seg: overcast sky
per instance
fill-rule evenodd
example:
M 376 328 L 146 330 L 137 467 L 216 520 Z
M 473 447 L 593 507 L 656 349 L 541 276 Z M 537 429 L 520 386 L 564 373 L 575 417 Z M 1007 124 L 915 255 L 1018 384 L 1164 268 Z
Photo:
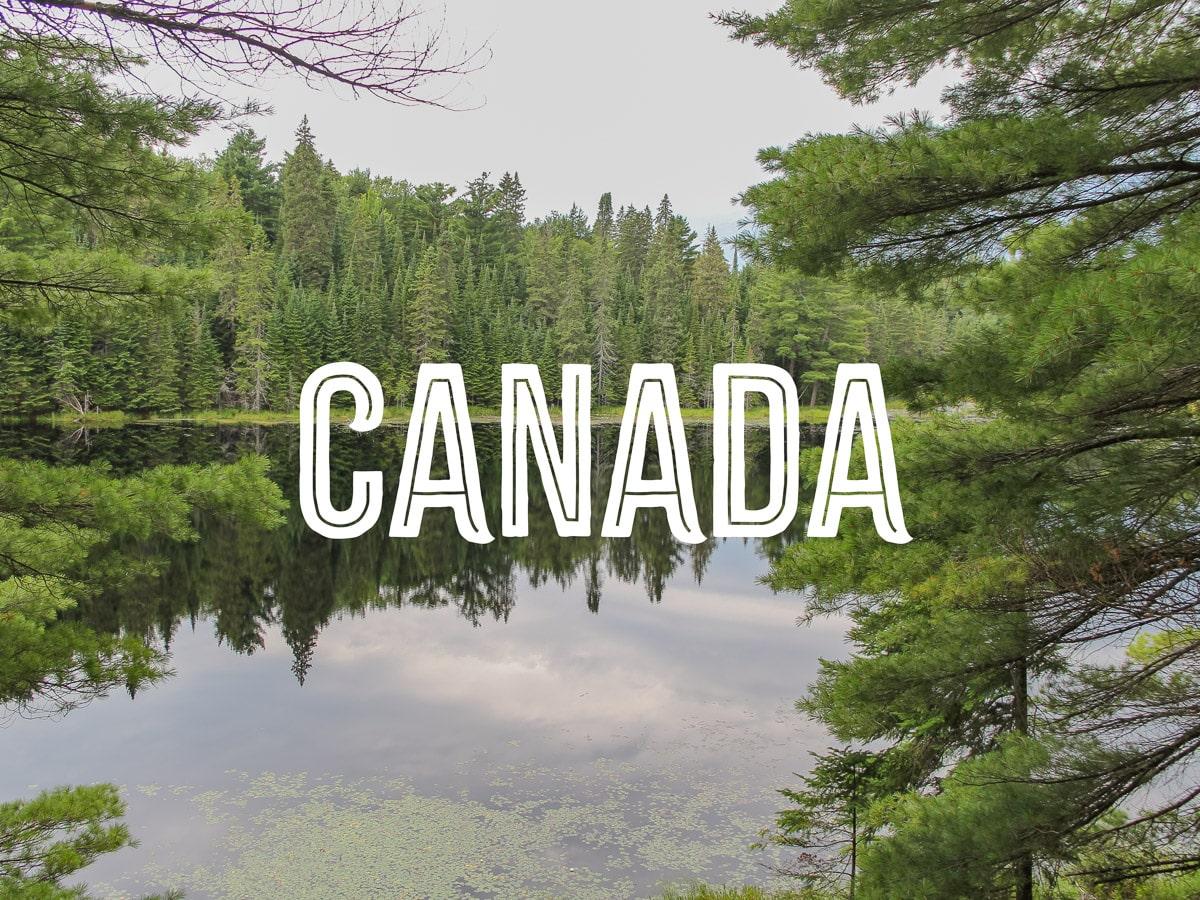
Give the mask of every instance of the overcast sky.
M 754 156 L 760 147 L 789 143 L 807 132 L 843 131 L 855 124 L 873 125 L 895 111 L 936 108 L 938 84 L 922 84 L 871 107 L 856 107 L 836 97 L 813 73 L 796 70 L 783 52 L 734 43 L 709 17 L 721 0 L 616 0 L 590 4 L 553 0 L 447 0 L 444 13 L 448 38 L 463 45 L 488 44 L 491 60 L 456 86 L 452 100 L 461 111 L 391 105 L 371 98 L 352 99 L 343 92 L 307 87 L 300 78 L 279 76 L 256 96 L 269 102 L 275 113 L 251 123 L 266 138 L 273 159 L 291 147 L 299 118 L 307 112 L 321 153 L 345 171 L 356 166 L 416 182 L 441 181 L 460 186 L 480 172 L 518 171 L 527 192 L 530 218 L 579 203 L 591 217 L 600 193 L 612 190 L 615 204 L 655 205 L 664 192 L 698 230 L 713 223 L 727 236 L 742 213 L 731 198 L 763 176 Z M 229 136 L 215 129 L 193 142 L 190 153 L 215 153 Z M 742 8 L 765 10 L 779 4 L 743 0 Z M 441 19 L 442 9 L 430 2 L 430 25 Z M 435 93 L 452 86 L 444 82 L 429 87 Z

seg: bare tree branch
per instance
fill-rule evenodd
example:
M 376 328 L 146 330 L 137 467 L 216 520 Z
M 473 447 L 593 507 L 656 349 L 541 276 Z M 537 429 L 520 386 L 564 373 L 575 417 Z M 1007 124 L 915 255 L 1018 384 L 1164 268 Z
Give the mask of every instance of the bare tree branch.
M 448 106 L 448 93 L 425 94 L 426 83 L 441 77 L 466 75 L 487 60 L 485 47 L 443 53 L 444 28 L 421 28 L 422 10 L 409 8 L 402 2 L 385 6 L 373 2 L 345 4 L 307 0 L 288 2 L 244 0 L 213 0 L 209 2 L 138 0 L 118 4 L 85 0 L 0 0 L 0 31 L 11 41 L 36 44 L 47 41 L 72 45 L 85 44 L 106 48 L 118 63 L 130 52 L 159 60 L 190 84 L 197 75 L 249 84 L 266 73 L 280 69 L 296 71 L 311 82 L 329 82 L 396 103 Z

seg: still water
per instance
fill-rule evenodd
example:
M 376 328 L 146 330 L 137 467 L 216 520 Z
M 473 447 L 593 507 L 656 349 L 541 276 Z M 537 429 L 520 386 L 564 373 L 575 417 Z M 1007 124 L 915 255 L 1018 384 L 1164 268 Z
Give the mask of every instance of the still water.
M 691 881 L 769 883 L 773 856 L 750 847 L 779 804 L 775 789 L 790 785 L 829 738 L 791 706 L 822 658 L 845 654 L 839 622 L 797 628 L 803 598 L 776 594 L 757 582 L 789 539 L 711 541 L 693 548 L 673 541 L 661 513 L 646 514 L 631 539 L 559 538 L 531 480 L 531 536 L 477 547 L 458 538 L 449 514 L 428 513 L 419 540 L 388 539 L 386 514 L 377 530 L 353 541 L 327 541 L 305 528 L 295 501 L 297 432 L 289 428 L 134 427 L 88 432 L 0 429 L 0 452 L 67 463 L 106 461 L 118 473 L 166 462 L 206 462 L 264 453 L 292 505 L 285 527 L 259 533 L 198 519 L 199 541 L 146 549 L 163 560 L 161 574 L 74 613 L 95 628 L 130 630 L 169 650 L 174 675 L 132 697 L 117 692 L 59 718 L 8 718 L 0 732 L 0 801 L 52 786 L 107 781 L 122 785 L 137 846 L 103 858 L 82 874 L 94 893 L 127 898 L 177 887 L 189 898 L 408 897 L 652 897 L 667 884 Z M 403 430 L 385 429 L 368 436 L 342 434 L 335 446 L 335 466 L 399 472 Z M 703 527 L 711 504 L 711 433 L 693 426 L 688 442 Z M 490 523 L 498 523 L 498 428 L 475 426 Z M 595 429 L 595 515 L 602 514 L 616 429 Z M 765 439 L 748 464 L 766 472 Z

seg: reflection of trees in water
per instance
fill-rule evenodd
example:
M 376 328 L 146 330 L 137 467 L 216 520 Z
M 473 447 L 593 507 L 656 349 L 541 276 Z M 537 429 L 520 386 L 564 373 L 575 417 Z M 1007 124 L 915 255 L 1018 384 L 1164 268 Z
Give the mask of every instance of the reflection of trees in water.
M 460 538 L 449 510 L 427 511 L 418 538 L 389 538 L 390 496 L 377 527 L 359 538 L 342 542 L 326 539 L 307 529 L 296 502 L 298 433 L 292 428 L 206 428 L 174 426 L 92 432 L 87 442 L 66 438 L 61 432 L 0 430 L 0 450 L 71 462 L 103 460 L 118 472 L 134 471 L 159 462 L 228 460 L 241 452 L 262 451 L 272 459 L 272 475 L 292 502 L 286 525 L 274 531 L 197 518 L 198 542 L 147 544 L 143 552 L 166 561 L 159 574 L 138 579 L 118 596 L 101 596 L 81 606 L 77 614 L 95 628 L 161 638 L 168 645 L 183 619 L 212 618 L 220 641 L 241 654 L 263 647 L 267 625 L 278 624 L 294 654 L 294 674 L 302 683 L 312 663 L 320 631 L 336 615 L 361 615 L 372 609 L 409 606 L 454 608 L 471 623 L 506 620 L 516 602 L 518 577 L 537 587 L 554 584 L 598 613 L 606 583 L 642 584 L 651 602 L 661 601 L 667 581 L 685 565 L 700 584 L 718 541 L 712 538 L 693 547 L 674 540 L 661 510 L 640 512 L 630 539 L 599 537 L 618 434 L 615 427 L 597 427 L 593 432 L 592 537 L 560 538 L 547 508 L 536 471 L 531 471 L 529 535 L 478 546 Z M 380 469 L 393 490 L 403 454 L 404 428 L 383 428 L 368 436 L 336 432 L 332 450 L 333 497 L 337 504 L 347 500 L 354 469 Z M 500 518 L 500 446 L 497 426 L 476 426 L 475 435 L 488 522 L 498 535 Z M 687 429 L 693 484 L 703 530 L 709 530 L 713 487 L 711 428 L 698 425 Z M 767 432 L 750 431 L 747 456 L 753 472 L 767 472 Z M 799 521 L 788 534 L 757 544 L 760 553 L 773 557 L 800 529 Z M 766 477 L 747 477 L 750 505 L 766 504 Z M 652 450 L 646 464 L 652 475 L 657 463 Z

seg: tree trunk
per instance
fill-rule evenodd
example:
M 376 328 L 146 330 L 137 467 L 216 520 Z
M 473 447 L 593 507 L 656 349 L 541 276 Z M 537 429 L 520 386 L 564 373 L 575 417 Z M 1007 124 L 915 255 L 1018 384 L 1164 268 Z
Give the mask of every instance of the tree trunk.
M 852 830 L 851 843 L 850 869 L 849 890 L 849 900 L 854 900 L 855 896 L 857 860 L 857 798 L 854 799 L 854 805 L 851 810 L 851 826 Z
M 1027 662 L 1023 657 L 1013 667 L 1013 730 L 1022 735 L 1029 735 L 1028 709 L 1028 681 Z M 1034 900 L 1033 858 L 1031 853 L 1026 852 L 1016 860 L 1016 900 Z

